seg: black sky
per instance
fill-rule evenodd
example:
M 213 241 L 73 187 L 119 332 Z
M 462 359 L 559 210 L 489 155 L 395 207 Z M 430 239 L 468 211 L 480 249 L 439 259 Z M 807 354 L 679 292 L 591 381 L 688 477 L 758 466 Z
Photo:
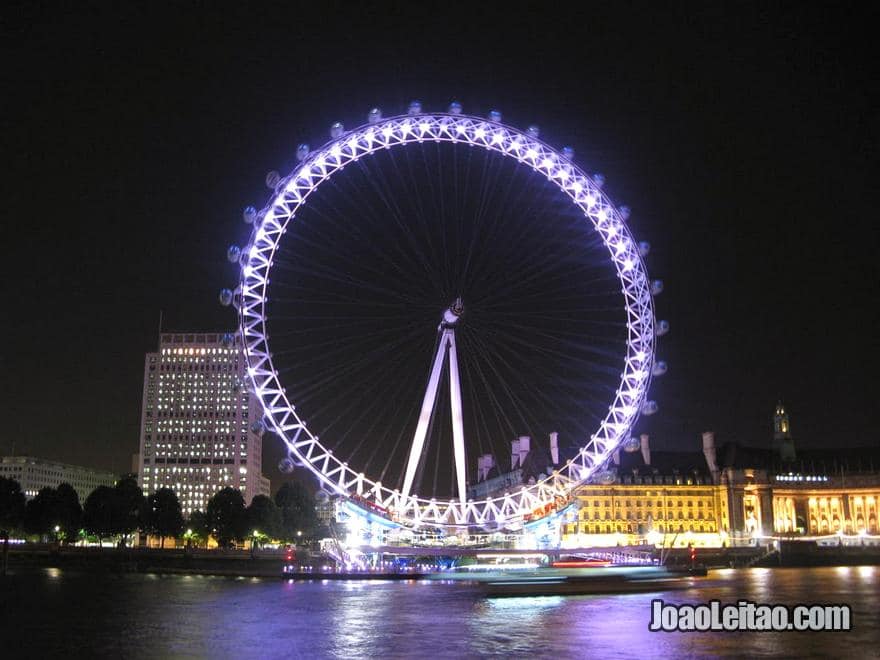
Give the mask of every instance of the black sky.
M 155 346 L 160 309 L 168 329 L 218 329 L 233 324 L 231 313 L 216 304 L 216 292 L 234 278 L 224 247 L 243 238 L 240 208 L 265 199 L 265 171 L 291 169 L 297 142 L 321 142 L 331 121 L 357 125 L 374 104 L 391 114 L 416 97 L 430 109 L 443 109 L 453 96 L 478 115 L 498 106 L 513 125 L 537 122 L 550 145 L 572 144 L 587 171 L 603 171 L 611 198 L 633 207 L 632 231 L 652 243 L 651 273 L 667 282 L 657 312 L 673 326 L 660 351 L 671 370 L 652 390 L 662 412 L 645 423 L 659 446 L 692 449 L 700 431 L 712 428 L 720 438 L 765 443 L 776 398 L 787 402 L 798 441 L 810 446 L 876 444 L 877 290 L 875 197 L 878 136 L 876 38 L 877 13 L 830 5 L 820 8 L 677 5 L 661 9 L 650 3 L 592 3 L 564 12 L 536 3 L 530 11 L 499 3 L 371 5 L 323 3 L 239 5 L 233 12 L 213 3 L 107 10 L 92 2 L 51 9 L 27 3 L 2 9 L 2 133 L 5 257 L 0 454 L 10 450 L 122 471 L 137 448 L 144 353 Z

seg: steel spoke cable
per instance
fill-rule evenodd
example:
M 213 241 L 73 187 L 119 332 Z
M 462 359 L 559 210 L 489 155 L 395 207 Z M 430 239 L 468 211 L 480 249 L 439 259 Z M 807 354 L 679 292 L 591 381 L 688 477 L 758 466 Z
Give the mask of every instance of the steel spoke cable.
M 382 170 L 378 168 L 371 170 L 366 165 L 364 169 L 370 173 L 368 179 L 391 213 L 391 217 L 400 230 L 405 234 L 410 248 L 418 258 L 414 261 L 425 270 L 429 277 L 436 277 L 437 273 L 428 257 L 421 248 L 421 243 L 416 239 L 411 222 L 411 218 L 414 214 L 419 221 L 424 217 L 423 212 L 412 211 L 408 214 L 404 214 L 398 206 L 396 197 L 390 196 L 383 191 L 390 190 L 387 178 Z M 397 175 L 397 180 L 402 181 L 402 174 L 393 155 L 389 153 L 391 162 Z M 430 242 L 427 249 L 431 250 Z
M 367 217 L 362 229 L 358 236 L 359 240 L 369 240 L 372 244 L 376 244 L 365 231 L 368 225 L 374 228 L 383 239 L 387 239 L 387 218 L 396 211 L 390 208 L 387 202 L 387 193 L 383 195 L 377 189 L 378 183 L 369 174 L 365 174 L 367 182 L 385 205 L 387 211 L 383 214 L 378 211 L 369 196 L 360 191 L 357 195 L 353 192 L 349 192 L 347 186 L 340 186 L 341 192 L 347 196 L 352 209 L 352 216 L 358 218 Z M 403 277 L 409 277 L 413 272 L 417 272 L 425 264 L 420 264 L 413 251 L 404 249 L 402 242 L 383 240 L 381 245 L 393 254 L 385 257 L 386 261 L 394 265 L 398 273 Z M 395 225 L 407 234 L 406 238 L 411 244 L 414 239 L 407 218 L 395 217 Z M 395 253 L 409 264 L 409 269 L 402 269 L 394 258 Z M 367 164 L 362 164 L 361 169 L 362 174 L 367 171 Z M 356 186 L 356 182 L 350 182 L 351 188 Z

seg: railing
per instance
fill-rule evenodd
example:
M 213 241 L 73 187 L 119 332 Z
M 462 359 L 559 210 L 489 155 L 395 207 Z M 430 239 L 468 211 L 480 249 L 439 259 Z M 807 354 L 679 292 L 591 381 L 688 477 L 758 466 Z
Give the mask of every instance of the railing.
M 767 545 L 765 552 L 750 559 L 744 564 L 744 567 L 749 568 L 754 566 L 760 562 L 766 560 L 775 555 L 779 554 L 779 544 Z

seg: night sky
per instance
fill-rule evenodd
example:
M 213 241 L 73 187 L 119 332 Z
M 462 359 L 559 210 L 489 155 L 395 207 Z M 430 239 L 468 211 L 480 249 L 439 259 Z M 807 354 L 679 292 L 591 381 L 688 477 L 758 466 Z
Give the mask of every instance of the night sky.
M 298 142 L 322 143 L 333 120 L 356 127 L 375 104 L 391 116 L 418 97 L 428 110 L 443 110 L 454 97 L 473 115 L 498 107 L 513 126 L 537 122 L 548 144 L 575 146 L 579 165 L 605 174 L 610 198 L 634 208 L 630 225 L 638 239 L 651 241 L 650 273 L 666 282 L 657 313 L 672 324 L 659 349 L 670 370 L 651 390 L 661 409 L 641 426 L 660 448 L 696 450 L 700 431 L 715 429 L 718 439 L 767 444 L 774 404 L 781 397 L 790 410 L 795 437 L 804 447 L 876 445 L 877 292 L 875 188 L 878 138 L 878 73 L 872 32 L 878 17 L 839 7 L 755 9 L 742 4 L 650 10 L 650 3 L 599 3 L 565 14 L 537 5 L 530 12 L 496 3 L 372 6 L 321 3 L 241 6 L 234 12 L 200 1 L 172 9 L 45 9 L 32 2 L 2 9 L 3 76 L 2 127 L 5 251 L 3 348 L 0 354 L 3 412 L 0 453 L 24 453 L 124 472 L 138 446 L 144 353 L 156 347 L 160 312 L 168 330 L 213 330 L 233 327 L 233 313 L 217 304 L 217 292 L 236 278 L 224 249 L 246 237 L 240 208 L 265 202 L 267 170 L 290 171 Z M 267 436 L 265 471 L 277 483 L 278 442 Z

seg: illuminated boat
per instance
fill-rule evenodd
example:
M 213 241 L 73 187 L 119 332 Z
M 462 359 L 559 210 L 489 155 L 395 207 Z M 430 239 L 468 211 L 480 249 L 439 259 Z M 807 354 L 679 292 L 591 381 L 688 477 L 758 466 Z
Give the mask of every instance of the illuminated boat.
M 589 558 L 587 559 L 577 559 L 556 561 L 551 564 L 551 568 L 602 568 L 611 566 L 612 562 L 608 560 Z
M 537 572 L 527 576 L 506 576 L 481 582 L 480 585 L 486 597 L 614 594 L 654 592 L 691 588 L 696 584 L 692 577 L 672 573 L 663 569 L 650 568 L 631 571 L 604 571 L 591 575 L 541 574 Z

